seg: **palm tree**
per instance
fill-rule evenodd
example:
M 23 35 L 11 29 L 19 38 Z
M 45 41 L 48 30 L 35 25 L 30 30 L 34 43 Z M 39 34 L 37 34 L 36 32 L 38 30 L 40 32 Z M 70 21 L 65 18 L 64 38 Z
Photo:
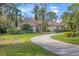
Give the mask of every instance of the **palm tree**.
M 38 20 L 39 8 L 38 4 L 35 4 L 34 11 L 33 11 L 35 15 L 35 20 Z
M 42 15 L 42 20 L 45 20 L 46 10 L 45 6 L 43 6 L 40 11 L 41 17 Z
M 47 10 L 46 9 L 46 5 L 44 4 L 42 4 L 42 8 L 40 10 L 40 16 L 43 22 L 42 21 L 41 30 L 42 28 L 41 32 L 44 31 L 46 31 L 47 25 L 46 16 Z
M 35 6 L 33 10 L 33 13 L 36 15 L 34 17 L 36 21 L 37 22 L 39 18 L 38 19 L 39 12 L 39 8 L 38 4 L 35 4 Z M 36 25 L 36 30 L 38 33 L 38 25 Z

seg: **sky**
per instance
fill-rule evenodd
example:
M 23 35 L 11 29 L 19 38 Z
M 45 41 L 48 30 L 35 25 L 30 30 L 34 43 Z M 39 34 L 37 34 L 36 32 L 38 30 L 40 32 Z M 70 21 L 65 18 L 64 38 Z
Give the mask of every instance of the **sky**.
M 51 11 L 55 12 L 58 17 L 60 18 L 60 17 L 63 13 L 63 12 L 67 11 L 67 7 L 72 4 L 68 3 L 50 3 L 46 5 L 48 6 L 46 7 L 47 11 Z M 33 17 L 35 15 L 33 14 L 34 2 L 33 4 L 25 3 L 27 4 L 23 4 L 19 7 L 18 8 L 22 11 L 22 15 L 26 17 L 28 16 L 29 17 Z

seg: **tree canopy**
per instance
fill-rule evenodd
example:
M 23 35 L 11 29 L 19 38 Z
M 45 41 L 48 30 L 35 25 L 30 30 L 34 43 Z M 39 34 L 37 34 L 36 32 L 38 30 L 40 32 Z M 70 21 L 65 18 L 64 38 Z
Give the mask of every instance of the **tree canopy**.
M 75 31 L 79 31 L 79 4 L 75 4 L 77 3 L 73 4 L 68 7 L 68 11 L 63 13 L 62 18 L 62 22 L 63 22 L 66 29 L 72 31 L 77 32 Z

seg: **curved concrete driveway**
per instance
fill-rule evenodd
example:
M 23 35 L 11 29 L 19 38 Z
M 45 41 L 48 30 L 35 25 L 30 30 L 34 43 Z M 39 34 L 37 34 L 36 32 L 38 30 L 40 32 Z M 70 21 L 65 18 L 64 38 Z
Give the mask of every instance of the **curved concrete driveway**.
M 79 45 L 77 45 L 66 43 L 52 39 L 51 40 L 50 36 L 55 35 L 57 34 L 47 34 L 49 35 L 44 35 L 33 37 L 31 40 L 34 44 L 39 45 L 41 47 L 46 49 L 59 55 L 66 56 L 64 55 L 69 56 L 79 56 Z

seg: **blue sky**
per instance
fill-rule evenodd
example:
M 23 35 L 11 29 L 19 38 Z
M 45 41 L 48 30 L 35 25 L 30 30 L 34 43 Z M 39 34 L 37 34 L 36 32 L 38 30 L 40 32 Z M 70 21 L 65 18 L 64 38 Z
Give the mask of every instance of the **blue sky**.
M 63 12 L 67 11 L 67 7 L 72 4 L 66 3 L 50 3 L 48 4 L 47 5 L 47 11 L 52 11 L 56 13 L 59 18 L 63 13 Z M 33 12 L 34 4 L 30 4 L 28 3 L 26 4 L 21 6 L 18 8 L 22 11 L 22 15 L 25 16 L 33 17 L 34 16 Z

